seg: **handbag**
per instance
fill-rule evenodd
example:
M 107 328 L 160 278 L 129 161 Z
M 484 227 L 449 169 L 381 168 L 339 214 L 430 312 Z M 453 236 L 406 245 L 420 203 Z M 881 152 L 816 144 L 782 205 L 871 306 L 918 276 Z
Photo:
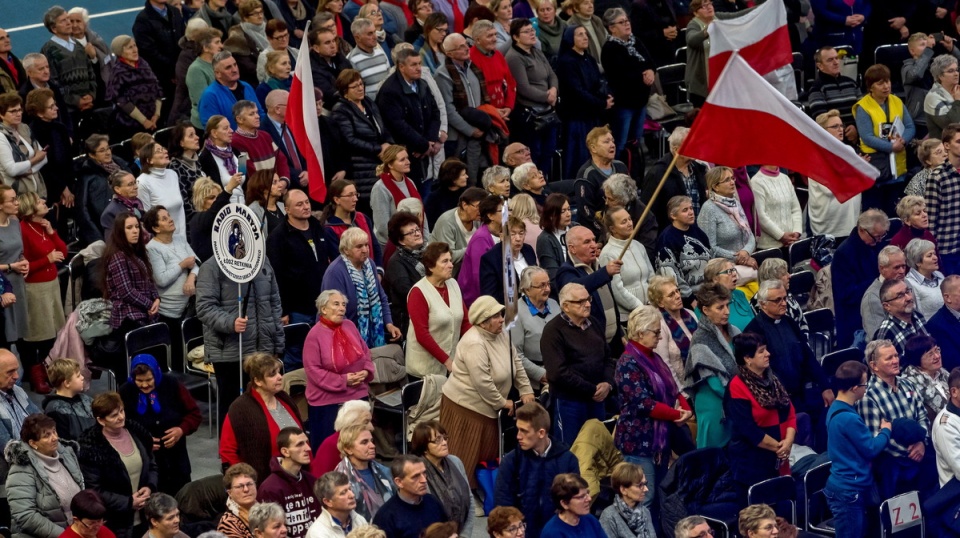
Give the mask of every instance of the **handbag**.
M 560 126 L 561 121 L 554 107 L 547 107 L 543 109 L 528 108 L 526 112 L 527 114 L 527 123 L 531 125 L 534 130 L 538 132 Z
M 676 115 L 675 111 L 668 103 L 666 99 L 662 94 L 656 93 L 651 93 L 648 99 L 647 106 L 647 116 L 648 118 L 656 121 L 668 117 Z

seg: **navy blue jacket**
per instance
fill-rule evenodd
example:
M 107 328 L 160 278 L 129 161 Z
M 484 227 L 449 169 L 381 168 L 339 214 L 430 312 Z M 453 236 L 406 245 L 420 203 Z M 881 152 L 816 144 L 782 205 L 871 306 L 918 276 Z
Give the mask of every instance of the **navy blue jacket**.
M 411 153 L 424 154 L 429 148 L 429 142 L 439 142 L 440 115 L 438 107 L 426 83 L 422 79 L 416 82 L 417 88 L 416 93 L 405 81 L 398 70 L 384 80 L 375 101 L 388 130 L 398 144 L 405 145 Z
M 561 265 L 556 274 L 556 285 L 558 292 L 567 284 L 573 282 L 583 285 L 591 295 L 591 316 L 597 319 L 601 327 L 606 327 L 606 314 L 598 291 L 603 285 L 609 288 L 612 278 L 603 265 L 589 275 L 584 268 L 575 266 L 568 260 Z M 619 319 L 619 309 L 614 304 L 616 313 Z M 609 292 L 612 296 L 612 288 Z
M 488 295 L 494 297 L 500 304 L 504 304 L 503 281 L 503 252 L 502 241 L 482 255 L 480 262 L 479 274 L 481 290 L 481 295 Z M 537 266 L 537 258 L 533 248 L 525 243 L 521 249 L 521 254 L 529 266 Z M 517 274 L 515 296 L 519 299 L 519 274 Z
M 854 332 L 862 329 L 863 322 L 860 311 L 861 301 L 867 289 L 879 275 L 877 259 L 879 252 L 888 242 L 885 241 L 873 246 L 866 245 L 858 234 L 858 229 L 854 228 L 848 238 L 836 250 L 832 263 L 832 288 L 834 299 L 837 336 L 839 349 L 848 347 L 852 344 Z
M 956 367 L 960 366 L 960 320 L 944 305 L 926 322 L 925 327 L 930 335 L 935 338 L 941 350 L 943 368 L 949 371 Z

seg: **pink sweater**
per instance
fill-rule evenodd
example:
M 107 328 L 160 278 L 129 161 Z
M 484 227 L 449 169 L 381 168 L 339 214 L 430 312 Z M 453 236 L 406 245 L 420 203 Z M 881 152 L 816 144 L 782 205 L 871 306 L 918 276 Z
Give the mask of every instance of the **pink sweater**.
M 336 371 L 333 364 L 333 330 L 320 321 L 309 331 L 303 350 L 303 361 L 307 376 L 306 396 L 310 406 L 319 406 L 342 403 L 351 400 L 363 398 L 368 395 L 368 387 L 374 376 L 374 367 L 369 349 L 361 337 L 354 323 L 348 319 L 344 319 L 342 325 L 353 345 L 362 350 L 362 356 L 340 372 Z M 367 370 L 369 375 L 364 382 L 354 386 L 347 386 L 347 374 Z

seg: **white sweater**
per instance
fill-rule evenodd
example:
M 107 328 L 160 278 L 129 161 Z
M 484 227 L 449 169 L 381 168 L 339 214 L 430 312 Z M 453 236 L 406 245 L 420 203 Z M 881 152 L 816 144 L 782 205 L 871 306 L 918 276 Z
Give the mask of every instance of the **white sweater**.
M 812 180 L 808 181 L 809 196 L 807 208 L 809 223 L 813 235 L 829 234 L 838 237 L 847 236 L 856 225 L 861 209 L 861 195 L 859 194 L 841 204 L 832 192 L 824 186 Z
M 803 232 L 802 211 L 798 199 L 790 179 L 782 173 L 775 177 L 766 174 L 761 170 L 750 179 L 750 185 L 755 197 L 755 209 L 761 232 L 756 245 L 761 249 L 778 248 L 783 246 L 779 239 L 787 232 Z
M 153 169 L 148 173 L 141 174 L 138 178 L 138 197 L 143 204 L 145 211 L 149 211 L 153 206 L 161 205 L 166 208 L 174 222 L 176 227 L 174 235 L 186 239 L 186 221 L 182 196 L 179 187 L 179 179 L 177 173 L 168 168 L 166 169 Z
M 171 244 L 165 244 L 154 239 L 147 243 L 146 250 L 152 268 L 153 278 L 158 290 L 161 299 L 159 312 L 161 316 L 169 318 L 181 318 L 190 298 L 183 294 L 183 287 L 189 274 L 199 274 L 199 263 L 189 270 L 182 269 L 179 265 L 183 260 L 195 254 L 185 239 L 175 235 Z
M 621 311 L 621 317 L 628 316 L 634 309 L 647 303 L 647 292 L 649 278 L 654 274 L 654 270 L 643 245 L 637 241 L 631 241 L 630 247 L 624 255 L 622 268 L 620 275 L 614 275 L 611 282 L 614 298 Z M 618 257 L 627 241 L 616 239 L 611 237 L 600 253 L 599 260 L 601 267 Z

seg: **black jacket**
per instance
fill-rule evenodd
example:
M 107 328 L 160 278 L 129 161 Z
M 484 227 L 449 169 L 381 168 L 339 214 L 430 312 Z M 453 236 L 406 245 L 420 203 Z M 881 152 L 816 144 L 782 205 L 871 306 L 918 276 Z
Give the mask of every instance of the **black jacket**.
M 313 242 L 313 248 L 309 245 L 303 232 L 290 225 L 288 221 L 271 231 L 267 239 L 267 255 L 275 271 L 280 294 L 283 315 L 288 315 L 293 312 L 309 315 L 316 315 L 315 300 L 323 289 L 321 285 L 322 277 L 331 261 L 331 256 L 338 256 L 336 245 L 329 244 L 322 224 L 316 218 L 308 218 L 309 228 L 308 234 Z
M 636 37 L 652 55 L 653 60 L 657 67 L 671 64 L 676 62 L 675 58 L 676 50 L 685 45 L 677 19 L 677 14 L 671 0 L 635 0 L 630 14 L 631 26 Z M 677 27 L 678 34 L 674 40 L 667 40 L 662 31 L 669 26 Z M 607 54 L 604 50 L 601 57 Z M 608 77 L 612 76 L 608 72 Z
M 338 94 L 335 84 L 336 79 L 340 73 L 345 69 L 353 67 L 350 61 L 340 52 L 329 62 L 315 51 L 310 49 L 310 61 L 313 80 L 315 87 L 321 90 L 323 94 L 323 103 L 325 109 L 331 110 L 338 100 Z
M 488 295 L 494 297 L 500 304 L 504 304 L 503 279 L 503 243 L 500 242 L 481 256 L 479 271 L 481 290 L 481 295 Z M 537 265 L 537 258 L 534 249 L 526 243 L 521 248 L 521 254 L 530 267 Z M 519 298 L 520 293 L 519 286 L 519 274 L 516 274 L 515 285 L 515 297 Z
M 394 253 L 390 258 L 387 264 L 382 283 L 389 299 L 393 322 L 401 331 L 406 337 L 410 319 L 407 307 L 407 297 L 410 290 L 422 277 L 416 268 L 407 257 Z
M 670 173 L 655 201 L 651 210 L 661 231 L 672 224 L 667 213 L 667 203 L 673 196 L 688 195 L 681 173 L 675 167 Z M 672 154 L 667 154 L 655 163 L 646 173 L 641 190 L 640 199 L 643 203 L 648 204 L 667 167 L 672 159 Z M 689 165 L 697 181 L 697 188 L 701 205 L 706 201 L 706 170 L 703 165 L 692 160 Z
M 66 126 L 56 120 L 48 122 L 35 118 L 29 123 L 34 138 L 42 147 L 46 148 L 48 161 L 40 171 L 47 189 L 48 206 L 52 208 L 54 204 L 58 204 L 65 188 L 69 188 L 72 192 L 76 192 L 76 185 L 70 137 Z
M 101 497 L 108 510 L 105 519 L 105 526 L 113 531 L 118 538 L 130 538 L 135 514 L 132 508 L 132 496 L 134 492 L 131 487 L 130 477 L 118 453 L 103 435 L 101 426 L 96 426 L 84 432 L 79 441 L 80 449 L 78 457 L 87 488 L 95 490 Z M 139 452 L 143 464 L 138 488 L 149 487 L 153 493 L 158 490 L 158 470 L 152 454 L 152 438 L 144 428 L 135 422 L 127 420 L 125 428 L 130 433 Z
M 198 57 L 198 45 L 184 37 L 178 43 L 180 51 L 176 61 L 174 72 L 175 83 L 176 83 L 173 95 L 173 103 L 171 107 L 167 123 L 170 126 L 175 126 L 178 121 L 189 120 L 192 106 L 186 84 L 186 74 L 189 67 Z
M 70 136 L 73 137 L 74 126 L 67 104 L 59 87 L 52 79 L 48 83 L 48 87 L 54 94 L 54 99 L 59 110 L 58 115 L 58 120 L 65 125 Z M 37 88 L 26 77 L 18 92 L 25 103 L 29 92 Z
M 160 15 L 150 4 L 148 0 L 144 8 L 137 16 L 133 25 L 132 32 L 141 55 L 151 67 L 156 75 L 159 82 L 164 89 L 173 87 L 175 70 L 180 50 L 178 43 L 184 35 L 185 24 L 179 9 L 168 7 L 165 17 Z
M 376 102 L 385 121 L 389 132 L 393 135 L 396 143 L 405 145 L 410 152 L 421 154 L 429 150 L 429 142 L 439 142 L 440 116 L 436 102 L 425 81 L 417 81 L 416 93 L 404 80 L 401 74 L 397 71 L 385 79 L 377 95 Z
M 211 258 L 213 254 L 212 249 L 212 231 L 215 217 L 220 210 L 230 203 L 231 196 L 230 192 L 223 191 L 217 197 L 211 206 L 207 211 L 197 211 L 191 218 L 188 224 L 188 243 L 194 251 L 198 260 L 202 263 Z
M 82 159 L 77 171 L 78 186 L 76 193 L 75 207 L 78 214 L 78 234 L 81 243 L 85 245 L 104 239 L 103 231 L 100 225 L 100 218 L 113 197 L 113 191 L 109 184 L 109 175 L 106 170 L 87 157 Z M 132 173 L 128 164 L 118 157 L 114 156 L 112 161 L 122 169 Z
M 369 199 L 371 189 L 378 179 L 376 168 L 380 163 L 379 155 L 382 143 L 392 143 L 393 139 L 387 130 L 378 108 L 374 102 L 365 97 L 362 104 L 368 113 L 364 114 L 357 106 L 341 97 L 333 108 L 331 117 L 345 147 L 350 148 L 347 175 L 356 185 L 361 198 Z
M 569 121 L 596 121 L 596 118 L 603 116 L 606 110 L 607 94 L 607 84 L 601 73 L 597 61 L 587 52 L 580 54 L 573 51 L 564 39 L 561 44 L 555 70 L 558 81 L 558 94 L 563 96 L 557 108 L 562 118 Z
M 644 60 L 638 59 L 630 55 L 626 47 L 609 39 L 602 47 L 601 57 L 607 79 L 609 83 L 609 89 L 614 98 L 615 105 L 619 108 L 627 108 L 633 110 L 638 110 L 646 106 L 649 98 L 651 87 L 643 82 L 643 72 L 647 70 L 655 70 L 656 66 L 651 60 L 650 54 L 639 40 L 635 40 L 635 48 Z

